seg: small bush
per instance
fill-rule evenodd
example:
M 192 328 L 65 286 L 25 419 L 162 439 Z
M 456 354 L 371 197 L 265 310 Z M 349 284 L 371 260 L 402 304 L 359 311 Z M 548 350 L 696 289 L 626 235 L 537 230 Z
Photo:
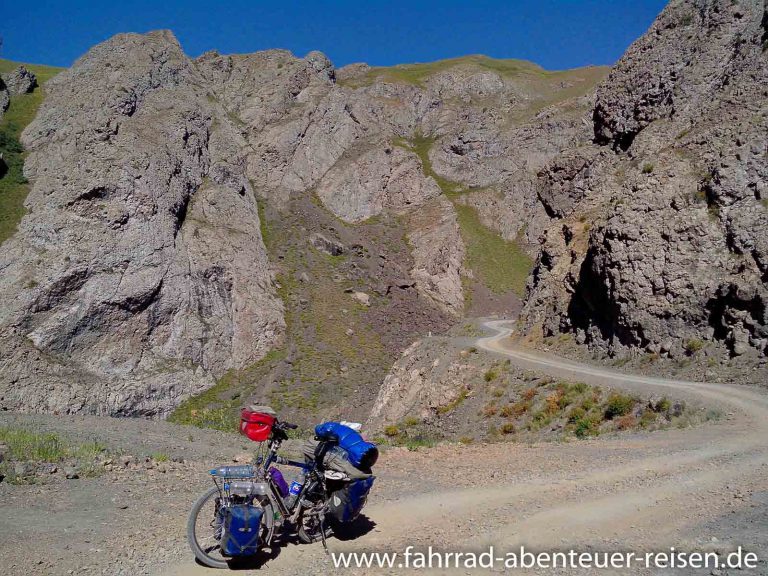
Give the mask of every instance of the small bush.
M 168 455 L 164 453 L 156 453 L 152 455 L 152 460 L 159 463 L 163 462 L 167 462 L 170 459 Z
M 384 432 L 385 436 L 390 437 L 394 437 L 399 435 L 400 431 L 397 425 L 391 424 L 393 425 L 389 425 L 384 428 Z
M 420 419 L 414 416 L 410 416 L 406 418 L 405 418 L 403 422 L 403 426 L 406 427 L 412 427 L 418 425 L 421 421 Z
M 645 163 L 642 168 L 642 173 L 645 174 L 649 174 L 653 172 L 654 170 L 654 164 L 650 163 Z
M 447 404 L 437 407 L 437 414 L 446 414 L 451 412 L 459 406 L 468 398 L 469 394 L 469 390 L 465 388 L 460 391 L 458 396 Z
M 643 428 L 647 428 L 652 425 L 656 422 L 657 416 L 656 412 L 652 410 L 645 410 L 642 415 L 639 424 Z
M 576 393 L 581 394 L 585 393 L 588 389 L 589 387 L 586 383 L 582 382 L 578 382 L 573 385 L 573 389 Z
M 653 411 L 657 413 L 667 413 L 671 408 L 671 401 L 666 397 L 664 397 L 659 400 L 653 405 Z
M 527 400 L 522 400 L 512 405 L 512 413 L 516 416 L 520 416 L 526 413 L 530 409 L 532 405 L 531 401 Z
M 626 430 L 634 428 L 637 424 L 637 420 L 634 415 L 630 413 L 620 417 L 616 421 L 616 428 L 619 430 Z
M 502 388 L 494 388 L 491 392 L 492 396 L 496 398 L 501 398 L 504 394 L 504 389 Z
M 636 403 L 636 398 L 616 392 L 610 395 L 606 403 L 604 414 L 605 418 L 609 420 L 626 415 L 630 412 Z
M 556 393 L 551 394 L 546 397 L 546 413 L 550 415 L 556 415 L 560 410 L 560 401 L 563 395 L 559 392 L 554 392 Z
M 463 436 L 459 438 L 459 442 L 462 444 L 466 445 L 471 444 L 474 442 L 474 438 L 469 436 Z
M 504 406 L 499 410 L 499 415 L 506 418 L 510 417 L 514 415 L 514 409 L 513 405 L 508 404 Z
M 534 388 L 529 388 L 523 392 L 522 399 L 526 401 L 530 401 L 536 396 L 537 392 L 538 391 Z
M 497 412 L 497 408 L 494 404 L 490 403 L 491 404 L 488 404 L 482 409 L 481 413 L 483 417 L 488 418 L 494 416 Z
M 491 382 L 497 378 L 498 377 L 498 373 L 496 368 L 495 367 L 488 370 L 484 373 L 484 378 L 485 382 Z
M 568 417 L 568 423 L 574 424 L 578 422 L 586 417 L 586 412 L 583 408 L 579 407 L 575 407 L 570 410 Z
M 595 436 L 599 435 L 599 419 L 593 416 L 588 418 L 588 416 L 578 419 L 574 424 L 574 434 L 579 438 L 584 438 L 590 436 Z
M 506 435 L 515 433 L 516 429 L 514 424 L 510 422 L 503 423 L 500 429 L 501 433 Z
M 690 356 L 695 354 L 704 348 L 704 343 L 702 340 L 693 338 L 686 341 L 684 347 L 686 351 Z

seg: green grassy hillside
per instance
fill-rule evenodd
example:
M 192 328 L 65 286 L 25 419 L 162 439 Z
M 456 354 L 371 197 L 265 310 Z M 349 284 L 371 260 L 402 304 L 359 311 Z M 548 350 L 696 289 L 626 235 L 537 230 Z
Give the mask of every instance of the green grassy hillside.
M 25 127 L 33 120 L 43 99 L 44 83 L 63 69 L 50 66 L 23 64 L 37 76 L 38 87 L 31 93 L 11 97 L 11 104 L 0 121 L 0 153 L 9 170 L 0 180 L 0 244 L 12 236 L 25 212 L 23 204 L 29 191 L 29 186 L 23 174 L 24 153 L 19 138 Z M 10 72 L 21 63 L 0 59 L 0 73 Z

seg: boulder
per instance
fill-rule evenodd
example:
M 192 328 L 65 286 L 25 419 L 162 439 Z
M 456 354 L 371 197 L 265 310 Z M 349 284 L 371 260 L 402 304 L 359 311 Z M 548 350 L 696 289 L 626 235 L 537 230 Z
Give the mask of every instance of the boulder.
M 310 244 L 315 248 L 320 251 L 333 256 L 338 256 L 343 254 L 347 248 L 339 241 L 330 239 L 319 233 L 312 233 L 309 237 Z M 306 273 L 301 273 L 305 276 L 306 276 Z
M 5 84 L 10 95 L 18 95 L 32 92 L 37 85 L 37 80 L 35 74 L 27 69 L 25 66 L 21 65 L 12 71 L 2 75 L 2 79 Z
M 370 296 L 364 292 L 355 291 L 350 294 L 352 298 L 362 305 L 368 307 L 371 305 Z

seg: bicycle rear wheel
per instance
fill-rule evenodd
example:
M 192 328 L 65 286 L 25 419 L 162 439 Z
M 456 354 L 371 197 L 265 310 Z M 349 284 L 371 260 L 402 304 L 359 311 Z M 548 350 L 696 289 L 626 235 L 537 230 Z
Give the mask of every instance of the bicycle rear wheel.
M 230 568 L 229 563 L 233 559 L 223 555 L 220 544 L 223 528 L 218 511 L 221 505 L 220 490 L 214 486 L 204 493 L 193 506 L 187 524 L 187 537 L 190 547 L 198 560 L 207 567 L 223 569 Z M 254 501 L 254 505 L 260 505 L 264 511 L 261 538 L 262 543 L 266 541 L 272 529 L 273 510 L 270 503 Z

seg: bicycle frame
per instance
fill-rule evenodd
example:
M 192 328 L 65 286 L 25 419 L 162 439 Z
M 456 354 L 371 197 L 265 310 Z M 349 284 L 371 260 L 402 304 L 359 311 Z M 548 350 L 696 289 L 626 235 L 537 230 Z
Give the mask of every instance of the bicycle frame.
M 317 474 L 318 467 L 317 462 L 322 460 L 323 455 L 327 451 L 329 442 L 321 441 L 311 463 L 300 462 L 283 458 L 276 453 L 283 442 L 279 439 L 270 440 L 269 451 L 262 465 L 262 471 L 271 492 L 271 500 L 283 516 L 292 522 L 296 521 L 301 510 L 303 497 L 315 489 L 317 485 L 322 483 Z M 303 469 L 307 478 L 290 508 L 285 503 L 276 483 L 268 473 L 269 468 L 274 464 L 280 464 Z

